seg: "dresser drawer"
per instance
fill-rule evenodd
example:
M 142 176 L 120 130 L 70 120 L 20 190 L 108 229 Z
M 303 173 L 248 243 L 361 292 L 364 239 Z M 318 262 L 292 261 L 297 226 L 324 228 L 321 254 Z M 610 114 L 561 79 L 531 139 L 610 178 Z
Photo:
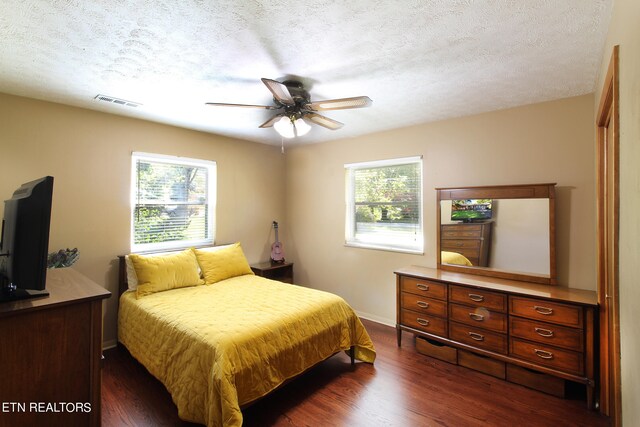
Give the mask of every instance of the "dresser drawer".
M 449 301 L 479 307 L 484 307 L 488 309 L 503 312 L 507 312 L 507 296 L 504 294 L 492 292 L 465 287 L 451 285 L 449 288 Z
M 479 240 L 471 239 L 450 239 L 444 240 L 444 238 L 441 242 L 441 249 L 445 250 L 450 249 L 455 251 L 464 249 L 471 250 L 473 249 L 478 250 L 480 244 Z
M 449 331 L 450 339 L 480 348 L 502 354 L 507 354 L 507 338 L 506 334 L 497 333 L 455 322 L 449 322 Z
M 531 298 L 517 297 L 512 296 L 509 298 L 510 304 L 510 313 L 522 317 L 574 327 L 583 328 L 583 319 L 582 308 L 578 306 L 564 304 Z
M 584 375 L 584 357 L 582 353 L 562 349 L 537 343 L 533 343 L 514 338 L 510 339 L 510 355 L 542 365 L 560 370 L 561 371 L 578 375 Z
M 441 237 L 447 239 L 458 238 L 462 237 L 463 238 L 467 237 L 476 239 L 482 236 L 482 225 L 478 224 L 444 224 L 440 230 Z
M 511 316 L 509 320 L 509 331 L 511 336 L 525 339 L 576 351 L 583 351 L 583 330 L 570 328 L 552 324 L 529 320 Z
M 401 310 L 401 322 L 402 324 L 424 332 L 429 333 L 443 337 L 447 337 L 447 324 L 446 319 L 438 317 L 426 315 L 422 313 L 419 313 L 408 310 Z
M 410 277 L 401 277 L 401 291 L 411 293 L 441 300 L 447 300 L 447 285 L 440 283 L 422 279 L 418 279 Z
M 481 307 L 472 307 L 455 304 L 449 304 L 449 319 L 455 321 L 473 326 L 475 327 L 487 329 L 498 332 L 506 333 L 508 329 L 507 316 L 508 315 L 492 311 L 491 311 Z
M 444 251 L 455 252 L 463 255 L 469 259 L 473 258 L 478 259 L 480 254 L 479 248 L 466 248 L 450 247 L 447 245 L 442 245 L 440 249 Z
M 423 296 L 404 292 L 401 295 L 401 304 L 403 309 L 408 309 L 416 312 L 428 314 L 441 317 L 447 317 L 447 303 L 444 301 L 427 298 Z

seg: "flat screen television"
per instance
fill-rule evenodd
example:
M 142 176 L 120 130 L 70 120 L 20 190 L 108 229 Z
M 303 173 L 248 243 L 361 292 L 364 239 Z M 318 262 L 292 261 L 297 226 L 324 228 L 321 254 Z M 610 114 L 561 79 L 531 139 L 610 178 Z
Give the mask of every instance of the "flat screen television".
M 0 241 L 0 282 L 2 286 L 0 293 L 0 301 L 8 301 L 47 296 L 46 285 L 46 275 L 53 187 L 53 177 L 48 176 L 24 184 L 14 192 L 12 197 L 5 201 Z
M 451 220 L 460 220 L 464 222 L 470 222 L 486 220 L 492 218 L 492 199 L 464 199 L 460 200 L 452 200 L 451 215 Z

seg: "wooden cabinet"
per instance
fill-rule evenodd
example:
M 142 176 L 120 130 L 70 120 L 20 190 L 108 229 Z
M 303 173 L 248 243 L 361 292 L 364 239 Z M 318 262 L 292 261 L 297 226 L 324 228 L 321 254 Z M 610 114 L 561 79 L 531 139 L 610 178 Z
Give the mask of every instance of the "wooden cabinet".
M 74 270 L 68 268 L 47 271 L 46 287 L 51 296 L 43 298 L 0 303 L 0 400 L 3 404 L 3 412 L 0 416 L 0 426 L 62 425 L 67 426 L 99 426 L 101 422 L 101 375 L 100 371 L 102 350 L 102 300 L 111 296 L 109 292 Z M 12 403 L 11 408 L 5 405 Z
M 293 263 L 287 262 L 282 263 L 262 262 L 264 263 L 255 264 L 250 266 L 255 275 L 270 279 L 292 284 L 293 282 Z
M 491 244 L 491 232 L 492 222 L 484 223 L 470 223 L 442 224 L 440 236 L 441 237 L 440 246 L 442 251 L 456 252 L 463 255 L 475 266 L 480 266 L 484 267 L 488 266 L 489 258 L 489 252 Z
M 478 366 L 502 378 L 514 377 L 514 382 L 535 387 L 526 381 L 541 382 L 545 374 L 554 380 L 568 380 L 587 385 L 587 405 L 593 406 L 595 379 L 595 317 L 597 310 L 596 292 L 452 272 L 422 267 L 407 267 L 395 272 L 397 279 L 397 319 L 398 345 L 401 345 L 402 331 L 413 332 L 416 336 L 433 340 L 459 350 L 458 363 L 470 367 Z M 557 383 L 549 380 L 553 390 L 557 390 Z

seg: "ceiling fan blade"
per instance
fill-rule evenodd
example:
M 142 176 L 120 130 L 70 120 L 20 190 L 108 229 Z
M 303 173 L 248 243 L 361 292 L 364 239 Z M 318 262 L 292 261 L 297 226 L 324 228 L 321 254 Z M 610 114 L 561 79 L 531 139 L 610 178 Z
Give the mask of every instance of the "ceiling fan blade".
M 258 127 L 261 128 L 265 128 L 274 127 L 272 126 L 284 116 L 281 114 L 279 114 L 272 117 Z
M 345 125 L 342 123 L 321 115 L 313 113 L 308 113 L 304 115 L 304 118 L 309 120 L 314 123 L 324 127 L 331 130 L 335 130 L 339 129 Z
M 305 108 L 315 111 L 342 110 L 343 109 L 362 108 L 372 106 L 372 100 L 366 96 L 360 96 L 358 97 L 336 99 L 312 102 L 305 105 Z
M 295 105 L 295 102 L 292 97 L 286 85 L 280 82 L 271 79 L 263 78 L 262 77 L 262 81 L 267 87 L 271 92 L 276 100 L 285 105 Z
M 273 106 L 254 105 L 248 104 L 237 104 L 221 103 L 217 103 L 207 102 L 209 103 L 205 103 L 205 105 L 213 106 L 226 107 L 231 107 L 252 108 L 259 108 L 263 109 L 272 110 L 279 109 L 279 107 Z

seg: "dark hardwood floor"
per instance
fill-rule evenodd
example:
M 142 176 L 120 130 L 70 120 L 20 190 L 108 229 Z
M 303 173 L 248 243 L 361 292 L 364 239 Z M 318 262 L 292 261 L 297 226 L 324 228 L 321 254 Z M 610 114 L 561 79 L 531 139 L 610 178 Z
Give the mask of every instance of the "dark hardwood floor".
M 360 362 L 351 368 L 348 355 L 343 354 L 334 356 L 243 411 L 245 426 L 497 426 L 609 426 L 608 418 L 588 410 L 584 401 L 579 399 L 562 399 L 544 394 L 467 369 L 418 354 L 415 350 L 411 335 L 404 333 L 402 349 L 397 347 L 395 329 L 368 321 L 363 321 L 376 346 L 377 358 L 374 366 Z M 122 348 L 114 348 L 105 352 L 102 382 L 102 426 L 193 426 L 178 419 L 177 410 L 164 386 L 153 377 Z

